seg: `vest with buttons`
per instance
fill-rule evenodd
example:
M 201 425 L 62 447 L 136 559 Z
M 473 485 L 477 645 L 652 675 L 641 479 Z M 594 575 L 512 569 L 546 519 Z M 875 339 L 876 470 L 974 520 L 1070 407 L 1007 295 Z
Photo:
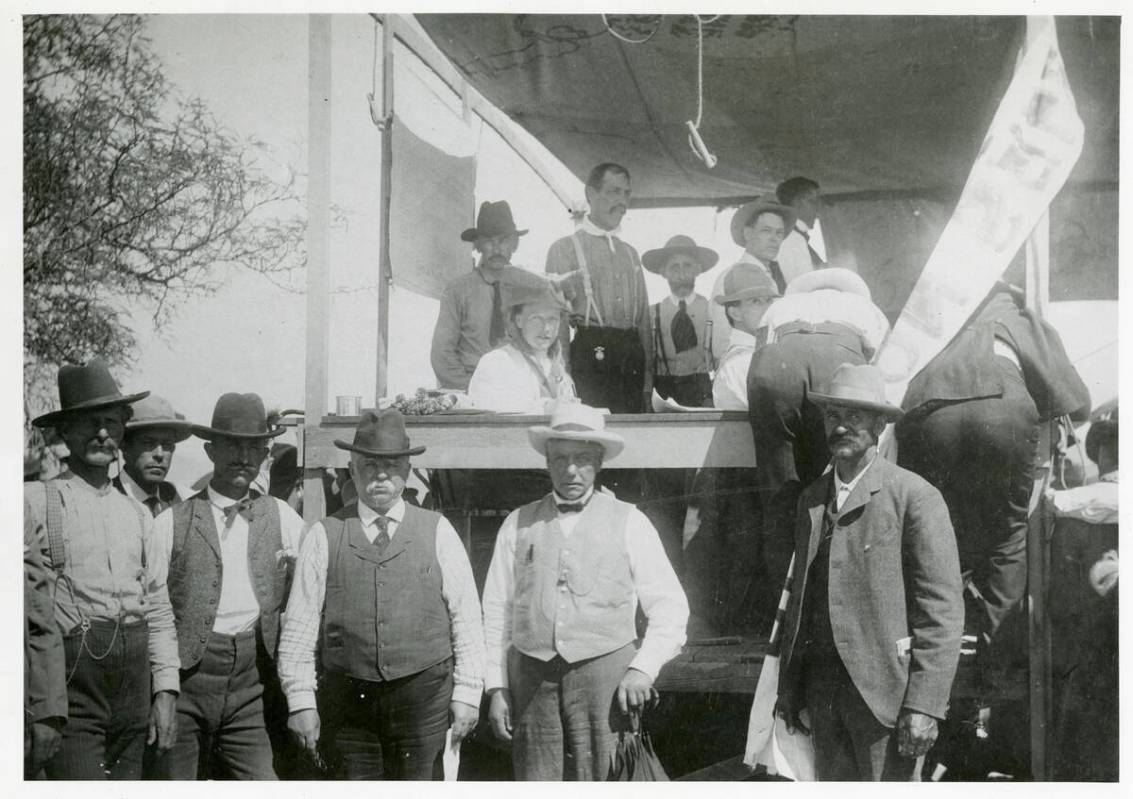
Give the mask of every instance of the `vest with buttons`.
M 322 520 L 327 538 L 328 562 L 324 608 L 319 649 L 323 669 L 368 681 L 392 680 L 415 674 L 443 661 L 453 655 L 449 612 L 442 594 L 442 577 L 436 555 L 436 535 L 440 514 L 405 504 L 405 514 L 383 554 L 364 536 L 356 502 Z
M 636 640 L 635 616 L 636 600 L 625 541 L 626 522 L 632 506 L 596 491 L 581 513 L 569 538 L 563 536 L 552 494 L 519 509 L 514 571 L 513 641 L 518 651 L 545 662 L 557 654 L 570 663 L 608 653 Z
M 223 572 L 220 544 L 207 489 L 173 507 L 173 539 L 167 586 L 174 613 L 182 670 L 192 668 L 202 659 L 209 634 L 214 626 Z M 269 496 L 256 496 L 252 503 L 248 539 L 248 562 L 253 590 L 260 608 L 259 627 L 266 651 L 274 659 L 279 639 L 280 615 L 286 604 L 291 572 L 287 559 L 276 558 L 283 548 L 279 512 L 275 499 Z

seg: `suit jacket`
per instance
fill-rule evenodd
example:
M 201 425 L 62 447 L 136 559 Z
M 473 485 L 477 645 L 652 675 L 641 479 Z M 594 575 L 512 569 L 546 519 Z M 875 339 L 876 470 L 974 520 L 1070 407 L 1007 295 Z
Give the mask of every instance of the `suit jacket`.
M 892 727 L 903 707 L 943 719 L 959 659 L 964 613 L 957 547 L 947 508 L 939 492 L 917 475 L 877 456 L 843 504 L 830 546 L 829 599 L 830 620 L 838 653 L 857 689 L 880 723 Z M 809 568 L 819 548 L 825 509 L 833 490 L 833 474 L 829 471 L 805 489 L 799 500 L 796 530 L 796 562 L 782 640 L 780 696 L 801 690 L 801 654 L 795 651 Z

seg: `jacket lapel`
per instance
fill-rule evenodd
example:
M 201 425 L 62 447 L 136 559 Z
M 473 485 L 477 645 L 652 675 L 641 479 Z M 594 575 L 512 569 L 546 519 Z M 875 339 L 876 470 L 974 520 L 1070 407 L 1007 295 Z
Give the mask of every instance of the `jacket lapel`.
M 379 564 L 385 558 L 379 556 L 377 548 L 374 544 L 368 541 L 364 533 L 360 517 L 352 516 L 345 519 L 346 529 L 346 540 L 352 550 L 360 559 Z
M 831 471 L 822 477 L 824 488 L 818 495 L 817 501 L 808 508 L 810 520 L 810 527 L 806 563 L 804 569 L 804 575 L 809 572 L 810 565 L 815 557 L 822 537 L 822 528 L 825 511 L 832 490 L 833 480 L 833 472 Z M 796 564 L 797 569 L 800 564 Z
M 850 494 L 837 516 L 843 517 L 867 504 L 873 496 L 880 490 L 882 483 L 882 477 L 881 472 L 884 467 L 878 462 L 882 459 L 879 453 L 874 458 L 859 481 Z
M 212 549 L 218 560 L 221 559 L 220 543 L 212 511 L 211 503 L 207 497 L 207 493 L 202 493 L 193 499 L 194 506 L 192 526 L 195 532 L 202 537 Z
M 408 523 L 412 512 L 410 506 L 406 504 L 404 514 L 387 548 L 380 558 L 380 562 L 388 561 L 404 552 L 408 547 L 412 546 L 414 537 L 412 533 L 412 525 Z

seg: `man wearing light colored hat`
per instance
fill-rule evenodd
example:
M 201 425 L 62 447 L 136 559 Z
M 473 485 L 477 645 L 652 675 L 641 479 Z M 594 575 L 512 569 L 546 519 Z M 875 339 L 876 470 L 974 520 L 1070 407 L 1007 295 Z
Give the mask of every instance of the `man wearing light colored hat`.
M 117 489 L 144 504 L 155 518 L 165 509 L 182 501 L 175 486 L 164 479 L 171 468 L 175 446 L 191 436 L 190 423 L 180 414 L 175 412 L 166 399 L 152 394 L 134 404 L 132 417 L 126 424 L 126 431 L 122 448 L 123 466 L 114 484 Z
M 818 780 L 914 780 L 917 763 L 937 739 L 937 723 L 945 717 L 960 653 L 964 609 L 956 541 L 943 498 L 927 481 L 877 455 L 877 440 L 887 423 L 901 418 L 901 410 L 887 402 L 881 373 L 875 366 L 843 364 L 834 373 L 828 386 L 809 395 L 824 411 L 824 428 L 832 455 L 831 468 L 801 493 L 795 528 L 795 561 L 784 627 L 777 711 L 792 729 L 801 728 L 813 736 Z M 805 708 L 810 720 L 799 717 Z
M 316 762 L 324 753 L 334 776 L 345 779 L 440 780 L 446 732 L 449 727 L 456 747 L 476 726 L 483 682 L 484 645 L 479 601 L 467 553 L 451 524 L 438 513 L 407 504 L 402 496 L 410 470 L 409 458 L 426 450 L 411 444 L 402 414 L 392 408 L 363 414 L 352 442 L 336 440 L 334 446 L 350 452 L 350 471 L 359 499 L 313 526 L 302 544 L 279 657 L 280 673 L 290 710 L 289 729 Z M 320 668 L 316 697 L 316 654 Z
M 729 270 L 722 287 L 723 293 L 714 297 L 715 303 L 724 309 L 731 329 L 728 347 L 720 361 L 712 384 L 713 406 L 725 410 L 748 410 L 747 378 L 752 357 L 757 347 L 756 335 L 766 311 L 780 296 L 771 278 L 763 271 L 753 265 L 741 263 Z
M 227 774 L 238 779 L 276 779 L 272 740 L 285 741 L 283 714 L 270 712 L 281 703 L 274 664 L 293 565 L 304 527 L 302 520 L 284 501 L 251 490 L 272 439 L 285 430 L 269 421 L 262 399 L 255 393 L 226 393 L 217 400 L 210 425 L 191 424 L 192 433 L 205 441 L 204 450 L 214 467 L 208 487 L 161 514 L 155 521 L 156 571 L 168 574 L 169 592 L 176 616 L 183 686 L 177 703 L 178 731 L 176 746 L 154 764 L 157 777 L 190 780 Z
M 628 713 L 639 713 L 655 693 L 653 684 L 661 667 L 679 652 L 684 640 L 689 607 L 654 527 L 638 509 L 594 489 L 594 481 L 606 461 L 615 458 L 625 446 L 621 437 L 606 430 L 603 415 L 587 405 L 571 404 L 557 408 L 548 425 L 528 428 L 532 447 L 545 456 L 554 491 L 512 512 L 500 527 L 483 597 L 488 663 L 485 686 L 491 696 L 489 716 L 495 735 L 511 742 L 517 780 L 604 780 L 608 775 L 619 729 L 628 729 Z M 634 615 L 639 602 L 649 623 L 644 638 L 638 643 Z

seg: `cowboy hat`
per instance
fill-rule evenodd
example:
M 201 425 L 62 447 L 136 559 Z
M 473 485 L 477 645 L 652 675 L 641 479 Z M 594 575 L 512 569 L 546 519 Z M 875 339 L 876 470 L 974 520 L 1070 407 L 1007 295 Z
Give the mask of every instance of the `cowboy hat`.
M 135 431 L 143 429 L 163 429 L 172 431 L 175 435 L 175 441 L 179 442 L 189 438 L 192 433 L 190 424 L 182 414 L 175 412 L 168 400 L 157 395 L 151 395 L 140 400 L 133 405 L 133 414 L 125 426 L 127 435 Z
M 619 435 L 605 431 L 605 417 L 595 408 L 579 403 L 562 403 L 555 408 L 548 426 L 535 426 L 528 429 L 529 441 L 535 450 L 545 455 L 548 441 L 556 439 L 597 443 L 604 449 L 604 460 L 612 460 L 624 449 L 624 439 Z
M 664 247 L 647 251 L 641 258 L 642 263 L 645 269 L 656 274 L 663 274 L 664 268 L 673 256 L 682 254 L 687 255 L 698 262 L 701 274 L 710 269 L 717 263 L 719 256 L 715 251 L 705 247 L 698 246 L 691 237 L 683 235 L 677 235 L 670 238 L 666 243 Z
M 849 269 L 841 267 L 825 267 L 806 272 L 792 279 L 785 288 L 784 295 L 800 294 L 822 289 L 833 289 L 861 296 L 871 301 L 871 293 L 869 287 L 859 275 Z
M 148 396 L 148 391 L 123 395 L 102 358 L 94 358 L 84 366 L 64 365 L 58 371 L 57 380 L 61 409 L 41 415 L 32 421 L 34 426 L 49 428 L 71 414 L 120 405 L 129 405 Z
M 730 229 L 733 241 L 742 248 L 746 246 L 743 234 L 744 229 L 760 214 L 767 212 L 779 215 L 783 220 L 784 226 L 787 232 L 793 229 L 797 215 L 793 209 L 773 201 L 766 201 L 758 198 L 738 208 L 731 221 Z
M 571 307 L 565 298 L 560 287 L 551 281 L 536 274 L 517 269 L 508 272 L 500 280 L 501 304 L 505 309 L 537 302 L 547 303 L 566 313 L 571 312 Z
M 340 440 L 334 440 L 334 445 L 340 449 L 376 457 L 394 457 L 418 455 L 426 451 L 426 446 L 412 448 L 405 427 L 404 415 L 394 407 L 376 411 L 366 411 L 357 425 L 353 443 Z
M 473 242 L 482 237 L 489 238 L 512 234 L 519 236 L 525 235 L 529 230 L 517 230 L 508 201 L 489 202 L 485 201 L 481 205 L 478 213 L 476 226 L 462 231 L 461 240 L 468 242 Z
M 191 432 L 198 437 L 209 441 L 216 437 L 224 437 L 242 439 L 254 439 L 275 437 L 284 433 L 286 429 L 270 422 L 262 400 L 258 394 L 252 393 L 241 394 L 230 392 L 219 397 L 215 406 L 210 426 L 192 424 Z
M 751 298 L 779 298 L 779 292 L 772 278 L 758 265 L 744 262 L 740 262 L 731 267 L 724 277 L 722 288 L 723 294 L 713 297 L 718 306 Z
M 891 421 L 895 421 L 903 416 L 903 411 L 888 402 L 885 393 L 884 379 L 880 370 L 877 366 L 867 364 L 859 365 L 843 363 L 833 373 L 825 393 L 812 392 L 807 395 L 808 399 L 821 406 L 830 405 L 859 408 L 881 414 Z

